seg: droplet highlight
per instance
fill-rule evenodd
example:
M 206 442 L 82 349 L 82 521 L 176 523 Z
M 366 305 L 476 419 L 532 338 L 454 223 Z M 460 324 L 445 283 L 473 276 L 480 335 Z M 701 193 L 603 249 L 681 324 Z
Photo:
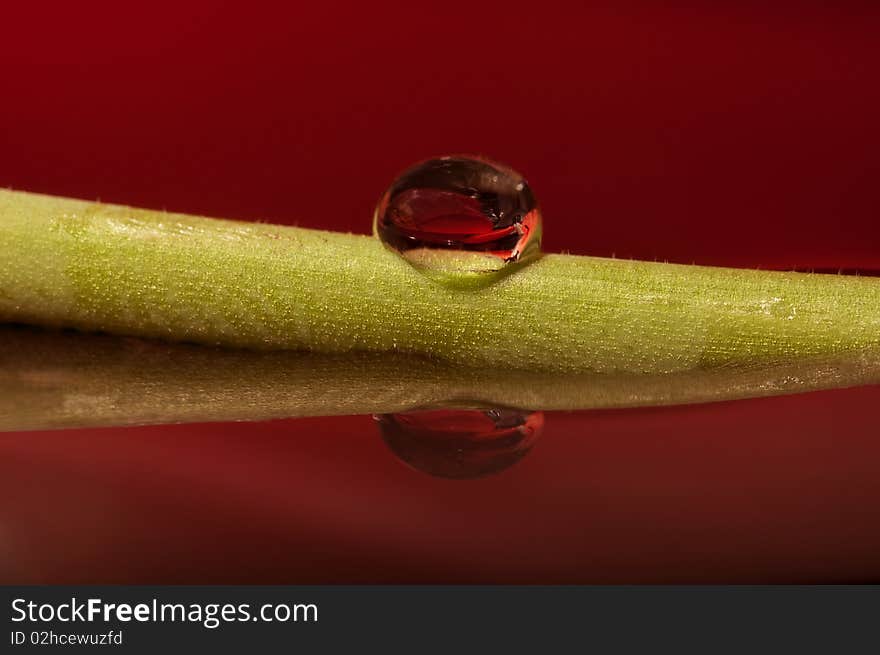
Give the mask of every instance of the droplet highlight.
M 403 172 L 381 198 L 375 213 L 374 231 L 385 245 L 419 267 L 439 266 L 454 269 L 458 267 L 476 272 L 499 270 L 508 264 L 523 261 L 540 253 L 541 214 L 533 192 L 524 178 L 511 168 L 484 158 L 465 156 L 449 156 L 424 161 Z M 460 256 L 438 256 L 439 251 L 457 251 Z
M 451 479 L 472 479 L 499 473 L 522 459 L 531 449 L 543 430 L 544 412 L 500 409 L 452 409 L 424 410 L 375 416 L 383 439 L 394 454 L 409 467 L 436 477 Z

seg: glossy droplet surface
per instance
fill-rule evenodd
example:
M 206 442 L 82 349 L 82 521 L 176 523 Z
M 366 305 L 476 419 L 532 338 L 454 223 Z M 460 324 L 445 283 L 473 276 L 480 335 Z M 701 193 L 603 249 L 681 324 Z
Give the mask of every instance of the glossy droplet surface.
M 505 470 L 527 454 L 542 431 L 544 420 L 543 413 L 509 409 L 473 410 L 467 408 L 417 411 L 376 416 L 383 439 L 396 456 L 410 467 L 437 477 L 456 479 L 478 478 Z
M 423 260 L 426 251 L 449 250 L 482 254 L 497 260 L 492 268 L 497 269 L 505 264 L 519 261 L 539 252 L 541 233 L 541 215 L 535 198 L 528 184 L 522 176 L 508 167 L 482 158 L 461 156 L 429 159 L 410 168 L 400 175 L 382 197 L 377 207 L 374 224 L 375 231 L 384 244 L 417 264 Z

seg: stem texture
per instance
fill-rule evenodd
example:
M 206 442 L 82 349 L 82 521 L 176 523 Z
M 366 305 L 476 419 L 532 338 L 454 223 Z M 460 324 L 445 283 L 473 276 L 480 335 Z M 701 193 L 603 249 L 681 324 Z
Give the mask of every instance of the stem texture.
M 0 190 L 0 320 L 221 345 L 265 349 L 302 349 L 331 354 L 353 351 L 414 353 L 466 365 L 553 371 L 659 373 L 861 351 L 880 345 L 880 281 L 855 277 L 741 270 L 549 254 L 484 286 L 451 276 L 446 280 L 420 272 L 372 237 L 215 219 Z

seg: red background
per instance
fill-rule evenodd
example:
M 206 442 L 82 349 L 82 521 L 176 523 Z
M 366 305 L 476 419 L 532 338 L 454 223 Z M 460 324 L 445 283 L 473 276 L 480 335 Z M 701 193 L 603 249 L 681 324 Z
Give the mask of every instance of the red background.
M 431 155 L 473 151 L 508 163 L 526 174 L 544 207 L 546 250 L 764 268 L 880 268 L 880 37 L 880 10 L 872 3 L 691 2 L 673 10 L 651 2 L 499 4 L 311 3 L 280 9 L 258 3 L 191 1 L 173 3 L 19 3 L 5 8 L 0 43 L 0 186 L 204 214 L 366 233 L 373 205 L 398 170 Z M 880 453 L 876 415 L 880 388 L 862 389 L 700 407 L 549 415 L 544 436 L 530 455 L 508 472 L 476 482 L 443 481 L 412 472 L 390 457 L 368 417 L 0 435 L 0 582 L 645 582 L 880 581 Z

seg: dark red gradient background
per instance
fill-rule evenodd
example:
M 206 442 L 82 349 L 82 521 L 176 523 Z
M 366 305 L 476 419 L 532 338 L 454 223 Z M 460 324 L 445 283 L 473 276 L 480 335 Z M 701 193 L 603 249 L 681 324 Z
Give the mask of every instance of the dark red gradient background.
M 437 154 L 473 151 L 508 163 L 526 174 L 544 207 L 547 250 L 748 267 L 880 269 L 880 8 L 871 2 L 817 3 L 689 2 L 674 10 L 653 2 L 556 3 L 339 3 L 265 4 L 187 0 L 172 3 L 6 3 L 0 29 L 0 186 L 220 216 L 366 233 L 373 205 L 396 172 L 417 160 Z M 439 480 L 411 471 L 392 458 L 368 417 L 0 435 L 0 582 L 880 582 L 880 388 L 861 389 L 699 407 L 548 415 L 544 436 L 522 462 L 499 476 L 469 482 Z

